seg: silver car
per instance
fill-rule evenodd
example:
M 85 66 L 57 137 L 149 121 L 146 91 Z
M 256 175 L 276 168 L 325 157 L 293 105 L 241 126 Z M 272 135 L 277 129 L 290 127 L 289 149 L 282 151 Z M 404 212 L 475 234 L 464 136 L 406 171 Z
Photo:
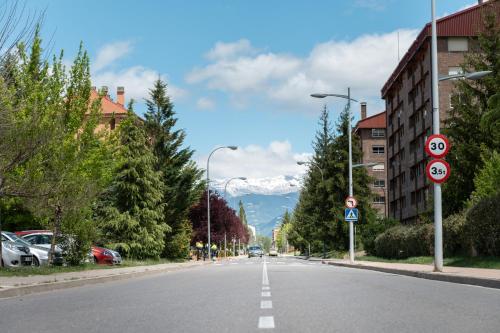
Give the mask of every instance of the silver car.
M 21 243 L 11 241 L 2 233 L 1 237 L 2 249 L 2 262 L 4 267 L 13 267 L 28 266 L 32 265 L 34 256 L 30 252 L 29 247 Z
M 51 247 L 52 236 L 52 232 L 37 232 L 35 233 L 27 234 L 21 237 L 21 238 L 35 247 L 43 248 L 49 251 Z M 61 248 L 56 244 L 55 249 L 55 254 L 53 260 L 54 265 L 64 265 L 64 260 Z
M 14 243 L 20 247 L 25 247 L 29 248 L 29 252 L 33 255 L 32 261 L 32 265 L 34 266 L 47 265 L 49 258 L 49 249 L 39 246 L 31 244 L 30 243 L 11 232 L 2 232 L 2 238 L 5 237 L 9 241 Z

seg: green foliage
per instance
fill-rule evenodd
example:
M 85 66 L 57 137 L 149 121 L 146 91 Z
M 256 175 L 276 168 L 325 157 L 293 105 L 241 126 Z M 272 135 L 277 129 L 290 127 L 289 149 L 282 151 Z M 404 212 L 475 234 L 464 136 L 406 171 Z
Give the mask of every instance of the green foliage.
M 465 233 L 468 238 L 479 255 L 500 256 L 500 194 L 496 194 L 496 195 L 482 199 L 467 212 L 465 227 Z
M 264 252 L 264 253 L 268 253 L 272 245 L 272 239 L 269 237 L 261 235 L 257 235 L 256 240 L 257 244 L 259 244 L 262 248 Z
M 474 179 L 474 185 L 475 189 L 471 196 L 470 205 L 476 203 L 482 199 L 492 196 L 500 192 L 500 153 L 494 151 L 491 155 L 487 157 L 483 157 L 483 162 L 484 166 L 478 173 Z
M 433 253 L 433 242 L 434 244 L 433 227 L 431 224 L 419 224 L 421 225 L 406 226 L 400 225 L 390 228 L 375 238 L 375 255 L 386 258 L 394 258 L 398 259 L 412 257 L 429 255 Z
M 189 256 L 190 244 L 192 236 L 192 226 L 189 220 L 185 220 L 185 221 L 177 226 L 177 231 L 176 229 L 172 230 L 172 235 L 169 240 L 165 245 L 164 253 L 168 253 L 170 258 L 185 258 Z
M 446 121 L 444 132 L 451 141 L 452 148 L 446 159 L 450 164 L 452 171 L 451 175 L 443 187 L 443 212 L 444 216 L 459 212 L 465 207 L 466 203 L 474 189 L 474 177 L 484 165 L 481 157 L 485 149 L 491 151 L 495 150 L 500 151 L 498 136 L 498 93 L 500 89 L 500 26 L 496 23 L 495 14 L 492 10 L 485 18 L 483 32 L 479 37 L 479 49 L 467 55 L 462 66 L 465 72 L 492 70 L 491 74 L 477 81 L 465 80 L 455 80 L 455 89 L 452 99 L 453 107 L 450 111 L 449 117 Z
M 447 218 L 443 220 L 443 242 L 444 254 L 446 257 L 461 254 L 466 254 L 469 250 L 470 246 L 470 242 L 467 238 L 465 234 L 466 213 L 463 210 L 462 212 L 448 216 Z
M 344 202 L 348 194 L 348 174 L 349 170 L 348 161 L 348 110 L 346 109 L 341 113 L 336 126 L 336 132 L 332 134 L 328 113 L 325 106 L 322 112 L 320 120 L 320 129 L 317 133 L 315 141 L 313 145 L 315 152 L 301 192 L 297 206 L 294 213 L 293 228 L 294 233 L 290 238 L 301 251 L 311 246 L 311 251 L 316 252 L 327 250 L 344 250 L 348 248 L 348 225 L 344 220 Z M 369 204 L 371 200 L 371 193 L 368 187 L 370 180 L 364 168 L 355 168 L 353 172 L 353 187 L 354 193 L 359 202 L 358 207 L 361 217 L 358 225 L 365 225 L 375 220 L 375 213 Z M 359 144 L 359 138 L 354 134 L 352 138 L 353 156 L 353 162 L 362 160 L 362 154 Z
M 239 204 L 239 207 L 238 216 L 242 224 L 243 223 L 246 227 L 248 223 L 247 220 L 246 213 L 244 207 L 244 206 L 241 200 L 240 199 L 238 206 Z
M 171 232 L 165 233 L 165 246 L 163 255 L 170 258 L 178 258 L 186 256 L 184 246 L 190 242 L 182 243 L 190 232 L 186 228 L 185 222 L 189 214 L 189 210 L 198 200 L 203 190 L 203 183 L 201 179 L 202 171 L 198 169 L 191 159 L 193 152 L 189 147 L 183 147 L 186 134 L 183 129 L 175 129 L 177 121 L 172 103 L 167 93 L 167 85 L 159 78 L 150 91 L 150 97 L 146 102 L 148 110 L 145 115 L 145 127 L 147 135 L 152 141 L 152 150 L 156 158 L 154 165 L 155 170 L 160 172 L 163 185 L 163 200 L 164 206 L 162 222 L 171 227 Z M 185 245 L 180 249 L 174 246 L 180 242 Z
M 119 250 L 124 256 L 139 259 L 159 257 L 164 248 L 164 234 L 170 230 L 169 226 L 163 223 L 164 212 L 163 195 L 164 188 L 161 179 L 161 173 L 154 169 L 157 160 L 149 148 L 146 135 L 133 111 L 131 102 L 128 117 L 120 123 L 120 144 L 117 154 L 118 164 L 112 184 L 101 197 L 96 209 L 96 213 L 103 243 L 108 247 Z
M 11 231 L 30 230 L 40 229 L 44 228 L 44 223 L 40 219 L 36 217 L 24 206 L 19 198 L 6 198 L 0 201 L 0 216 L 2 227 L 5 230 Z
M 366 253 L 371 255 L 375 254 L 375 240 L 378 235 L 381 234 L 391 227 L 396 226 L 399 222 L 396 220 L 389 218 L 378 218 L 373 222 L 362 225 L 360 229 L 361 239 L 364 249 Z

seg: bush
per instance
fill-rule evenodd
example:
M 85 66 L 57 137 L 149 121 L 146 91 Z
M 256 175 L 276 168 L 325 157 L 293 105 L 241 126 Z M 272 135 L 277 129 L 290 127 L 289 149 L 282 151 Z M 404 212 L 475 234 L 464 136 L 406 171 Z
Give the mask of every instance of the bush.
M 461 212 L 453 215 L 448 216 L 443 222 L 443 238 L 444 256 L 450 256 L 467 254 L 470 248 L 470 240 L 466 237 L 465 233 L 466 211 Z
M 495 256 L 500 256 L 500 194 L 495 195 L 481 200 L 469 210 L 466 216 L 465 227 L 465 235 L 471 242 L 478 255 Z
M 430 224 L 419 224 L 421 225 L 407 226 L 397 226 L 390 228 L 375 238 L 375 255 L 386 258 L 402 259 L 415 256 L 422 256 L 431 255 L 433 252 L 433 239 L 434 241 L 433 226 Z
M 65 261 L 70 265 L 76 266 L 83 263 L 87 259 L 93 243 L 96 237 L 94 224 L 89 220 L 84 220 L 82 221 L 67 221 L 63 226 L 62 235 L 58 237 L 57 243 L 59 244 L 62 250 Z
M 383 219 L 378 219 L 371 223 L 366 224 L 361 226 L 361 239 L 364 249 L 367 254 L 374 255 L 375 253 L 375 241 L 376 237 L 384 232 L 391 227 L 396 226 L 399 222 L 396 220 L 388 218 L 381 218 Z

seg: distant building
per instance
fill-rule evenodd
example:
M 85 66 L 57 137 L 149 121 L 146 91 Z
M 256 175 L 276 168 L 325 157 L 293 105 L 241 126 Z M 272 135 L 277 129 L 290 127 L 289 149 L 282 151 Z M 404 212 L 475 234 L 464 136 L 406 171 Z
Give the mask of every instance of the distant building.
M 277 242 L 280 230 L 280 226 L 276 226 L 276 227 L 272 229 L 272 246 L 275 247 L 277 246 Z
M 112 131 L 116 129 L 118 125 L 123 119 L 127 117 L 127 110 L 125 106 L 125 92 L 124 87 L 117 87 L 117 98 L 116 102 L 112 100 L 108 93 L 108 88 L 104 85 L 99 92 L 96 87 L 92 87 L 91 94 L 91 101 L 98 99 L 100 95 L 102 95 L 101 104 L 101 111 L 102 113 L 100 121 L 96 129 L 97 131 L 106 130 Z
M 433 187 L 424 174 L 428 159 L 424 151 L 425 141 L 432 132 L 431 46 L 431 26 L 429 22 L 422 30 L 387 81 L 381 91 L 386 107 L 387 137 L 387 159 L 389 216 L 404 222 L 414 222 L 419 220 L 419 214 L 428 210 Z M 486 10 L 494 10 L 497 14 L 497 18 L 500 22 L 500 1 L 490 0 L 450 15 L 437 20 L 438 75 L 458 74 L 465 54 L 475 48 L 478 34 L 482 25 L 483 15 Z M 450 108 L 450 98 L 453 88 L 453 81 L 442 81 L 439 85 L 440 98 L 439 102 L 441 122 L 446 119 Z
M 250 237 L 250 243 L 255 242 L 256 240 L 256 230 L 255 226 L 253 226 L 249 224 L 247 225 L 249 229 L 251 234 Z
M 365 164 L 370 163 L 377 163 L 377 165 L 366 167 L 368 175 L 373 178 L 373 183 L 370 184 L 370 189 L 374 195 L 371 206 L 378 212 L 379 216 L 387 216 L 387 208 L 386 199 L 387 195 L 386 186 L 387 182 L 386 163 L 386 116 L 385 111 L 369 117 L 367 117 L 367 110 L 366 103 L 361 102 L 361 119 L 357 124 L 354 131 L 360 138 L 361 149 L 363 154 L 361 163 Z

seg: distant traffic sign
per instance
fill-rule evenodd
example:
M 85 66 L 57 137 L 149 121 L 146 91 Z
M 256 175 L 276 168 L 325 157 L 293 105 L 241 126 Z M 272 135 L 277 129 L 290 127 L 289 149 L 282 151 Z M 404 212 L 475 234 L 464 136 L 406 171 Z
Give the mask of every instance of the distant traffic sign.
M 352 196 L 348 196 L 345 201 L 345 207 L 350 208 L 356 208 L 358 203 L 356 198 L 355 198 Z
M 346 208 L 345 211 L 345 220 L 349 222 L 354 222 L 358 220 L 358 216 L 359 216 L 357 208 Z
M 440 159 L 436 159 L 431 161 L 427 164 L 426 171 L 427 175 L 430 180 L 435 183 L 441 183 L 445 182 L 450 175 L 450 165 L 445 161 Z
M 446 136 L 439 134 L 432 135 L 426 140 L 425 147 L 427 154 L 435 158 L 440 158 L 444 157 L 448 153 L 450 148 L 450 144 Z

